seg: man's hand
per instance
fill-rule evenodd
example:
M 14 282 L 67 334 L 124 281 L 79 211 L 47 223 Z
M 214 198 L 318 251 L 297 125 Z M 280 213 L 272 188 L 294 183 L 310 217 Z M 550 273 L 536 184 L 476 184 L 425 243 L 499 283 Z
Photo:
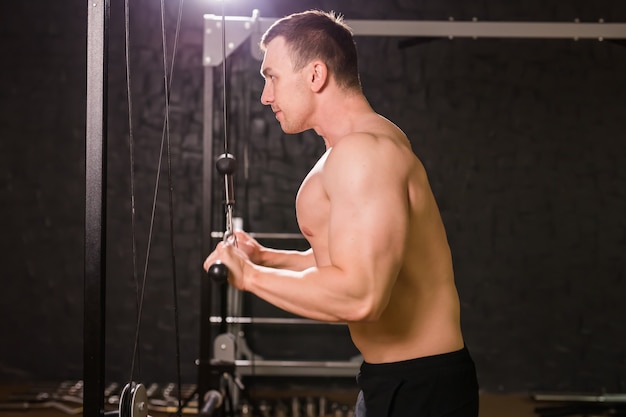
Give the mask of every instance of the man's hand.
M 265 248 L 255 239 L 245 232 L 240 230 L 234 232 L 237 243 L 238 248 L 246 254 L 251 262 L 259 265 L 263 265 L 262 258 L 262 253 Z
M 206 259 L 203 265 L 204 270 L 207 272 L 211 265 L 218 261 L 222 262 L 229 269 L 228 282 L 234 287 L 240 290 L 245 291 L 244 271 L 246 266 L 246 263 L 250 261 L 248 255 L 243 251 L 226 242 L 220 242 L 216 247 L 216 248 Z

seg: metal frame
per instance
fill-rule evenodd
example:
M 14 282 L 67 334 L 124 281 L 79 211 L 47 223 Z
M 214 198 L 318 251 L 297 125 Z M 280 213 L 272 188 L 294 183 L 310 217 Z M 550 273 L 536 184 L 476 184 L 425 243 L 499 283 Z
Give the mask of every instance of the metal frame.
M 481 22 L 475 19 L 471 21 L 456 21 L 452 20 L 446 21 L 374 20 L 346 20 L 347 24 L 353 29 L 355 36 L 383 36 L 445 38 L 478 38 L 591 39 L 601 41 L 605 39 L 626 39 L 626 23 L 536 22 Z M 212 120 L 213 102 L 213 68 L 223 63 L 223 45 L 226 45 L 225 58 L 249 39 L 250 54 L 260 60 L 263 54 L 258 46 L 261 36 L 277 19 L 260 17 L 258 10 L 254 10 L 251 17 L 204 15 L 203 63 L 205 68 L 205 121 Z M 289 363 L 281 361 L 241 361 L 235 357 L 237 367 L 255 366 L 254 374 L 275 375 L 301 375 L 309 371 L 317 375 L 321 374 L 319 366 L 333 368 L 333 375 L 352 375 L 355 371 L 352 361 L 336 363 L 332 367 L 330 362 L 299 362 Z M 210 333 L 210 323 L 218 323 L 230 330 L 238 331 L 238 325 L 247 319 L 239 316 L 238 308 L 230 309 L 231 317 L 219 318 L 211 316 L 208 306 L 201 308 L 203 318 L 212 317 L 202 321 L 201 326 L 201 356 L 200 363 L 210 363 L 209 351 L 211 344 L 206 335 Z M 211 213 L 213 209 L 211 186 L 213 182 L 213 157 L 212 152 L 213 136 L 211 128 L 204 128 L 204 213 Z M 211 249 L 211 239 L 217 239 L 223 236 L 223 232 L 215 231 L 212 224 L 205 224 L 203 229 L 206 242 L 205 249 Z M 281 239 L 302 238 L 298 234 L 267 233 L 256 236 Z M 225 29 L 226 43 L 222 38 L 222 23 L 227 24 Z M 260 318 L 258 322 L 266 322 L 268 318 Z
M 106 124 L 108 41 L 108 31 L 110 8 L 110 0 L 93 0 L 88 2 L 87 45 L 86 161 L 84 308 L 83 378 L 84 382 L 84 416 L 102 415 L 104 402 L 104 365 L 106 257 L 106 150 L 107 135 Z M 604 23 L 494 22 L 484 22 L 368 20 L 348 21 L 357 36 L 455 37 L 490 38 L 536 38 L 605 39 L 626 39 L 626 23 Z M 221 26 L 221 18 L 214 15 L 204 15 L 205 27 L 203 61 L 204 67 L 204 120 L 212 120 L 213 67 L 221 63 L 221 31 L 214 31 Z M 243 369 L 250 369 L 257 375 L 262 368 L 264 374 L 277 375 L 283 370 L 290 370 L 287 375 L 301 374 L 299 370 L 311 374 L 323 369 L 326 374 L 340 375 L 355 371 L 357 362 L 298 362 L 268 361 L 264 363 L 237 360 L 235 364 Z M 261 35 L 276 19 L 260 18 L 256 10 L 251 17 L 225 17 L 227 42 L 226 56 L 249 38 L 253 57 L 261 58 L 257 45 Z M 203 211 L 206 215 L 203 226 L 203 247 L 206 254 L 211 247 L 213 202 L 211 190 L 213 175 L 212 129 L 205 129 L 203 135 L 204 152 L 203 197 Z M 210 358 L 211 348 L 209 319 L 201 323 L 198 386 L 200 395 L 206 390 L 211 371 Z M 211 283 L 203 280 L 201 286 L 201 317 L 210 317 Z
M 84 308 L 83 378 L 84 382 L 84 416 L 102 415 L 104 400 L 104 358 L 106 229 L 106 150 L 107 135 L 106 124 L 108 41 L 108 30 L 110 7 L 110 0 L 93 0 L 88 2 L 87 45 L 86 161 Z M 368 20 L 348 21 L 357 36 L 397 36 L 418 37 L 527 38 L 614 39 L 626 39 L 626 23 L 599 23 L 495 22 L 483 22 Z M 212 120 L 213 67 L 221 63 L 221 31 L 214 31 L 221 26 L 221 18 L 214 15 L 204 15 L 205 27 L 203 61 L 204 67 L 204 120 Z M 250 37 L 252 55 L 261 59 L 257 45 L 261 35 L 276 19 L 260 18 L 256 10 L 251 17 L 225 17 L 227 42 L 226 56 Z M 203 226 L 203 247 L 206 254 L 211 246 L 213 201 L 211 190 L 213 176 L 212 129 L 205 129 L 203 135 L 204 152 L 203 197 L 203 211 L 206 215 Z M 299 362 L 267 361 L 267 372 L 275 372 L 295 366 L 308 372 L 321 369 L 340 369 L 340 373 L 353 370 L 353 362 Z M 201 323 L 198 391 L 203 394 L 210 376 L 210 360 L 209 319 Z M 203 279 L 201 286 L 201 317 L 210 317 L 210 283 Z M 256 375 L 263 365 L 257 362 L 249 362 Z M 246 362 L 238 361 L 237 365 L 246 368 Z
M 594 40 L 600 41 L 626 39 L 626 23 L 606 23 L 601 20 L 597 23 L 565 22 L 481 22 L 476 19 L 469 21 L 455 21 L 451 18 L 447 21 L 371 20 L 345 20 L 356 36 L 392 36 L 412 38 L 508 38 Z M 237 341 L 244 345 L 237 348 L 233 339 L 224 330 L 230 330 L 237 334 L 241 323 L 248 322 L 254 323 L 256 319 L 240 317 L 240 301 L 225 314 L 222 308 L 222 317 L 211 316 L 210 306 L 205 304 L 208 300 L 203 287 L 201 314 L 201 340 L 199 364 L 199 395 L 203 395 L 208 386 L 203 376 L 210 375 L 214 362 L 227 360 L 240 375 L 289 376 L 355 376 L 360 366 L 359 356 L 347 361 L 276 361 L 264 360 L 250 352 L 243 337 L 236 336 Z M 210 224 L 203 224 L 205 253 L 209 251 L 217 239 L 223 236 L 223 232 L 215 231 L 212 222 L 213 202 L 212 191 L 214 163 L 212 127 L 206 127 L 212 119 L 213 105 L 213 69 L 245 42 L 249 40 L 249 53 L 258 60 L 262 60 L 262 52 L 258 46 L 261 36 L 277 19 L 260 17 L 258 10 L 254 10 L 251 17 L 204 15 L 204 41 L 203 46 L 205 126 L 203 137 L 204 154 L 203 209 Z M 296 234 L 267 233 L 260 237 L 283 239 L 302 238 Z M 215 340 L 215 345 L 211 344 L 210 337 L 213 325 L 220 323 L 222 332 Z M 284 324 L 281 319 L 257 318 L 257 322 L 271 322 Z M 248 360 L 241 360 L 241 350 L 252 358 Z M 298 319 L 288 319 L 289 324 L 299 324 Z M 222 30 L 223 22 L 227 26 Z
M 447 21 L 381 20 L 345 20 L 356 36 L 381 36 L 451 38 L 521 38 L 544 39 L 594 39 L 600 41 L 614 39 L 626 39 L 626 23 L 606 23 L 602 20 L 595 23 L 587 22 L 515 22 L 479 21 L 475 19 L 471 21 L 456 21 L 452 19 Z M 261 52 L 258 46 L 261 36 L 277 19 L 259 17 L 259 10 L 254 10 L 251 17 L 231 16 L 225 17 L 226 26 L 226 57 L 246 40 L 250 38 L 250 53 L 258 59 L 262 59 Z M 222 17 L 207 13 L 204 17 L 204 41 L 203 64 L 207 66 L 216 66 L 222 62 Z
M 105 314 L 106 282 L 106 185 L 107 97 L 108 30 L 110 7 L 109 0 L 94 0 L 88 2 L 87 43 L 87 95 L 86 100 L 85 207 L 84 298 L 83 351 L 83 378 L 84 382 L 83 401 L 83 415 L 88 416 L 101 416 L 104 410 Z

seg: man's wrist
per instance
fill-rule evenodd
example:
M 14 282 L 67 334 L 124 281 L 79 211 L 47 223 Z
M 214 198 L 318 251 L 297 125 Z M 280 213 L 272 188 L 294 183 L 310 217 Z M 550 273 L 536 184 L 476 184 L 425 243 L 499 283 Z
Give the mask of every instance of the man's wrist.
M 256 265 L 265 266 L 267 265 L 268 259 L 268 254 L 269 250 L 267 248 L 261 247 L 257 252 L 254 262 Z
M 245 262 L 243 270 L 243 281 L 242 279 L 243 288 L 240 289 L 243 291 L 249 291 L 252 286 L 252 283 L 256 274 L 257 269 L 255 264 L 251 262 Z

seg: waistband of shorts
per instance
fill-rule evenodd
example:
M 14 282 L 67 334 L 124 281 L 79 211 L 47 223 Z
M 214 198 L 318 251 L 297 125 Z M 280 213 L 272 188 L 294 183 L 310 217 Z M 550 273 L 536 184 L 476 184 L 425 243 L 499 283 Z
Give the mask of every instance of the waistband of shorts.
M 404 374 L 408 372 L 423 371 L 445 367 L 462 365 L 470 363 L 473 364 L 473 361 L 466 346 L 457 351 L 395 362 L 381 363 L 371 363 L 363 362 L 360 369 L 363 374 L 375 376 L 376 375 Z

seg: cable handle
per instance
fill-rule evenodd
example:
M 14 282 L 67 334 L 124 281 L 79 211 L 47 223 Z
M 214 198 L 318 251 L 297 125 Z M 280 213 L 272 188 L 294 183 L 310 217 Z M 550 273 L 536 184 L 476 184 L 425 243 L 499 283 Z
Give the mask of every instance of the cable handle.
M 225 210 L 226 230 L 224 234 L 223 241 L 233 243 L 236 247 L 236 239 L 233 230 L 233 208 L 235 201 L 234 196 L 233 175 L 237 167 L 237 162 L 233 155 L 229 153 L 224 153 L 217 158 L 216 163 L 216 169 L 220 175 L 224 176 L 224 184 L 225 198 L 224 202 Z M 207 272 L 210 279 L 217 283 L 226 283 L 229 273 L 228 267 L 219 260 L 218 260 L 210 266 Z

